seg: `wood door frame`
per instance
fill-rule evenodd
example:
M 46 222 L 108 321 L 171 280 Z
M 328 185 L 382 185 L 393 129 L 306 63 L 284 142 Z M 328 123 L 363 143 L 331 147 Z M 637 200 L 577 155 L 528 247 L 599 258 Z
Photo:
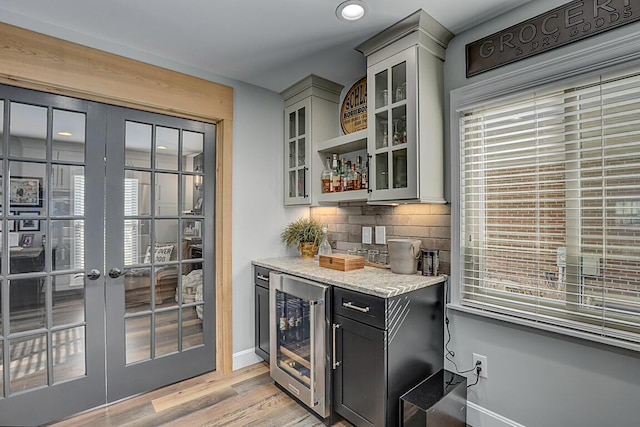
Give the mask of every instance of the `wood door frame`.
M 0 83 L 114 105 L 217 124 L 216 189 L 216 358 L 216 369 L 225 375 L 233 371 L 232 287 L 232 186 L 234 93 L 233 88 L 87 47 L 6 24 L 0 22 L 0 57 Z

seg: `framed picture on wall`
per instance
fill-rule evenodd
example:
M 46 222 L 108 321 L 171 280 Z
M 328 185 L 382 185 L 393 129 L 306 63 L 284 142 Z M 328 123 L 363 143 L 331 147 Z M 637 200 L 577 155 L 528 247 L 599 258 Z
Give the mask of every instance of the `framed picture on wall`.
M 32 177 L 18 177 L 12 176 L 10 179 L 10 205 L 13 207 L 42 207 L 42 178 Z
M 40 220 L 33 218 L 23 218 L 25 219 L 20 218 L 17 222 L 18 222 L 18 231 L 40 231 Z M 33 216 L 33 212 L 20 212 L 20 216 Z
M 30 233 L 28 234 L 26 233 L 21 236 L 19 245 L 24 248 L 28 248 L 33 246 L 33 244 L 34 234 Z

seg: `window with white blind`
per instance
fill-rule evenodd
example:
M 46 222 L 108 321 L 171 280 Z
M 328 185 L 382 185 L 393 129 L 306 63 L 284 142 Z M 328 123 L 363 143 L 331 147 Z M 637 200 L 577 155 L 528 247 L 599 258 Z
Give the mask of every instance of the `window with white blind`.
M 640 340 L 640 74 L 626 74 L 529 92 L 459 111 L 460 149 L 460 275 L 462 304 L 484 310 L 638 344 Z

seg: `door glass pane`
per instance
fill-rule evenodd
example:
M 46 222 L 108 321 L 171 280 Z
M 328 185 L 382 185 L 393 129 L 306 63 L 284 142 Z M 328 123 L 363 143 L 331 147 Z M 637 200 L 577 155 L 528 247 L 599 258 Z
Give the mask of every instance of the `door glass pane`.
M 388 174 L 389 174 L 388 167 L 388 153 L 384 152 L 376 155 L 376 171 L 375 169 L 376 177 L 376 189 L 381 190 L 388 189 L 389 185 Z
M 383 71 L 375 75 L 375 86 L 376 90 L 375 97 L 376 102 L 375 109 L 379 108 L 384 107 L 388 105 L 388 70 Z
M 196 242 L 201 241 L 203 226 L 202 220 L 198 219 L 192 219 L 188 218 L 182 220 L 183 240 L 192 242 Z M 184 258 L 188 259 L 192 258 L 190 253 L 186 253 Z
M 52 333 L 52 343 L 53 377 L 54 383 L 58 383 L 84 376 L 86 373 L 85 350 L 85 327 L 81 326 L 73 328 L 56 331 Z
M 293 138 L 297 135 L 296 128 L 296 112 L 293 112 L 289 114 L 289 131 L 288 138 Z
M 51 215 L 60 216 L 83 215 L 84 207 L 84 166 L 64 165 L 52 164 L 51 169 L 52 204 Z
M 394 93 L 394 97 L 393 98 L 394 102 L 403 101 L 406 97 L 406 62 L 402 62 L 392 68 L 392 89 Z
M 302 138 L 298 140 L 298 151 L 297 156 L 298 154 L 298 166 L 302 166 L 306 164 L 306 159 L 305 142 L 305 138 Z
M 124 204 L 125 212 L 125 216 L 147 216 L 151 214 L 151 173 L 147 172 L 132 170 L 125 170 L 125 182 L 124 195 L 125 199 Z
M 125 344 L 126 364 L 130 364 L 151 359 L 151 315 L 125 319 Z
M 44 281 L 44 277 L 36 277 L 32 278 L 17 279 L 9 281 L 9 296 L 10 304 L 9 319 L 10 333 L 22 332 L 45 327 L 45 316 Z
M 41 159 L 46 159 L 47 114 L 47 109 L 48 108 L 12 102 L 11 104 L 10 117 L 10 137 L 9 148 L 11 156 Z
M 204 345 L 204 340 L 202 324 L 202 319 L 203 305 L 199 305 L 195 306 L 182 308 L 182 320 L 181 324 L 182 330 L 182 345 L 183 351 L 192 348 Z
M 51 220 L 51 230 L 50 230 L 52 254 L 55 255 L 55 262 L 52 262 L 52 270 L 80 270 L 84 269 L 84 220 Z
M 150 254 L 149 250 L 150 240 L 150 220 L 125 219 L 124 224 L 124 265 L 128 266 L 136 264 L 150 263 Z
M 407 149 L 402 149 L 393 151 L 393 188 L 407 188 Z
M 406 105 L 402 105 L 402 106 L 394 108 L 392 114 L 393 120 L 392 124 L 393 126 L 392 130 L 393 134 L 392 140 L 392 144 L 395 145 L 405 144 L 407 141 L 407 130 Z
M 153 260 L 156 263 L 165 263 L 171 261 L 177 260 L 179 251 L 178 242 L 178 229 L 179 223 L 177 219 L 163 219 L 159 220 L 155 220 L 154 227 L 156 248 Z
M 80 323 L 85 321 L 85 273 L 76 273 L 74 274 L 67 274 L 51 276 L 52 286 L 52 316 L 53 326 L 60 326 Z
M 298 136 L 304 135 L 306 132 L 305 126 L 306 114 L 305 108 L 304 107 L 298 110 Z M 291 134 L 294 135 L 296 134 Z
M 204 207 L 204 193 L 203 189 L 204 185 L 204 177 L 201 175 L 190 176 L 192 175 L 184 175 L 183 180 L 182 195 L 183 199 L 182 204 L 182 214 L 189 214 L 202 215 Z
M 306 171 L 304 168 L 298 170 L 298 174 L 297 187 L 298 191 L 297 196 L 300 197 L 305 197 L 305 187 Z
M 150 310 L 151 306 L 151 268 L 137 268 L 126 271 L 124 278 L 125 302 L 125 310 L 127 314 Z
M 203 159 L 204 139 L 204 135 L 200 133 L 188 131 L 183 131 L 182 154 L 183 161 L 182 170 L 188 172 L 203 172 Z M 197 170 L 199 166 L 200 170 Z
M 125 127 L 125 165 L 129 167 L 136 167 L 151 168 L 152 135 L 152 127 L 151 125 L 127 121 Z
M 289 168 L 292 168 L 296 166 L 296 141 L 294 140 L 289 142 Z
M 294 198 L 296 197 L 296 187 L 297 189 L 296 182 L 296 171 L 295 170 L 289 172 L 289 197 Z
M 389 128 L 387 116 L 388 116 L 387 110 L 375 115 L 376 125 L 376 130 L 375 143 L 376 149 L 384 148 L 388 146 L 388 138 Z
M 177 306 L 176 295 L 176 291 L 178 284 L 178 280 L 179 270 L 177 265 L 170 266 L 164 266 L 155 269 L 155 279 L 154 283 L 156 308 L 160 307 L 164 308 L 173 306 Z
M 48 385 L 47 365 L 47 341 L 46 334 L 39 334 L 10 340 L 10 387 L 12 395 Z
M 156 169 L 174 170 L 178 170 L 178 158 L 179 136 L 179 131 L 175 129 L 158 126 L 156 128 Z
M 10 186 L 9 190 L 10 198 L 9 202 L 12 209 L 17 210 L 27 210 L 34 211 L 46 208 L 46 192 L 47 188 L 46 171 L 46 164 L 12 161 L 9 166 L 10 182 Z
M 203 276 L 202 263 L 185 263 L 183 266 L 183 274 L 181 286 L 181 295 L 183 304 L 191 304 L 195 302 L 203 302 Z
M 84 113 L 57 110 L 53 109 L 52 161 L 60 160 L 65 161 L 84 162 L 85 156 L 85 139 L 86 117 Z
M 168 216 L 170 215 L 178 215 L 178 174 L 156 173 L 155 176 L 156 181 L 155 204 L 155 211 L 156 215 Z
M 179 310 L 172 310 L 165 312 L 157 313 L 155 317 L 155 334 L 156 338 L 155 345 L 155 357 L 157 357 L 178 352 L 179 336 Z

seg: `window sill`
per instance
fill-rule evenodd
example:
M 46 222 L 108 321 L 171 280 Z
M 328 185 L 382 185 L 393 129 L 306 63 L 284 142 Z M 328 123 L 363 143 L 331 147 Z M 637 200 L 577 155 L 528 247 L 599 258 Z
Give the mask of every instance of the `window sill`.
M 604 337 L 589 333 L 567 328 L 534 321 L 524 318 L 514 317 L 493 312 L 476 308 L 453 303 L 449 303 L 445 306 L 450 310 L 461 312 L 514 324 L 544 331 L 572 337 L 609 346 L 640 352 L 640 344 L 636 344 L 629 342 L 608 337 Z

